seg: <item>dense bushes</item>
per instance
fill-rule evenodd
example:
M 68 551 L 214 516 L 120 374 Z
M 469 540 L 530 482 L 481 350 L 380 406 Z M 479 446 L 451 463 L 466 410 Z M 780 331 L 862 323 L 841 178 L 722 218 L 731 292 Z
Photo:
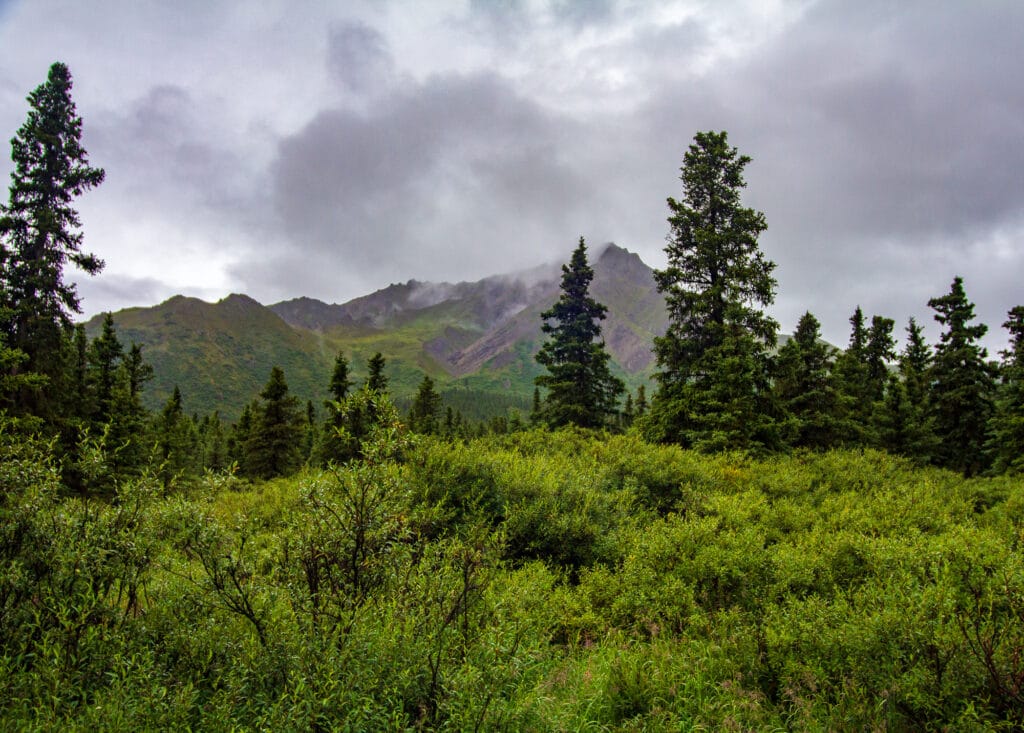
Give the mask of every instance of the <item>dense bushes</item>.
M 363 462 L 252 486 L 214 475 L 187 495 L 164 496 L 158 483 L 144 476 L 118 484 L 109 501 L 62 496 L 46 446 L 0 431 L 2 585 L 0 593 L 0 719 L 10 728 L 112 729 L 524 729 L 1011 729 L 1022 725 L 1024 678 L 1024 487 L 1010 478 L 968 480 L 869 451 L 802 454 L 759 461 L 739 456 L 706 456 L 583 431 L 532 431 L 460 444 L 424 439 L 414 446 L 394 420 L 385 420 L 365 442 Z

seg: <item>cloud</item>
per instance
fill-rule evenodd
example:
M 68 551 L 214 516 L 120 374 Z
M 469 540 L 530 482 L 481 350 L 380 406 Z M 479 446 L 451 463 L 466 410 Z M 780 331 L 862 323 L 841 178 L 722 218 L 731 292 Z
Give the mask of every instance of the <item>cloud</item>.
M 826 336 L 845 344 L 848 315 L 856 305 L 903 320 L 913 312 L 930 320 L 926 299 L 944 293 L 953 275 L 976 267 L 977 252 L 987 252 L 994 233 L 1014 226 L 1024 211 L 1024 147 L 1020 146 L 1024 93 L 1007 70 L 1021 59 L 1021 11 L 1003 4 L 986 4 L 964 14 L 953 4 L 871 4 L 819 3 L 762 46 L 708 71 L 692 84 L 664 81 L 638 116 L 639 138 L 665 142 L 701 129 L 728 129 L 732 143 L 754 158 L 747 170 L 748 189 L 743 200 L 766 213 L 769 228 L 761 243 L 777 263 L 780 295 L 775 311 L 786 329 L 809 307 L 821 318 Z M 1010 304 L 995 305 L 995 293 L 982 286 L 979 294 L 993 301 L 983 309 L 990 314 Z M 994 272 L 977 279 L 994 282 Z M 670 155 L 667 145 L 657 155 Z
M 568 249 L 573 238 L 572 220 L 587 210 L 588 186 L 572 167 L 570 159 L 575 122 L 555 116 L 516 94 L 506 82 L 494 74 L 436 76 L 423 84 L 397 93 L 366 115 L 339 108 L 320 112 L 303 130 L 282 140 L 270 175 L 274 208 L 280 218 L 281 240 L 277 247 L 264 250 L 262 261 L 243 264 L 238 276 L 284 292 L 301 287 L 340 296 L 348 288 L 382 284 L 396 272 L 427 279 L 460 279 L 533 264 L 550 256 L 552 240 Z
M 81 200 L 87 243 L 109 262 L 108 276 L 139 283 L 139 299 L 170 287 L 245 291 L 264 302 L 303 295 L 341 301 L 406 278 L 462 280 L 564 258 L 581 234 L 593 242 L 613 240 L 661 266 L 667 196 L 679 196 L 678 168 L 684 151 L 698 130 L 725 129 L 741 152 L 752 155 L 744 201 L 768 216 L 763 248 L 779 264 L 776 316 L 787 330 L 807 308 L 816 313 L 828 338 L 845 343 L 848 315 L 859 302 L 867 312 L 931 321 L 925 303 L 960 273 L 994 331 L 1016 299 L 1024 215 L 1024 91 L 1017 78 L 1024 58 L 1024 4 L 939 1 L 640 3 L 623 0 L 430 4 L 348 3 L 342 11 L 325 4 L 297 13 L 286 3 L 169 6 L 143 2 L 126 7 L 49 1 L 8 6 L 0 22 L 0 120 L 10 135 L 24 119 L 24 96 L 45 77 L 47 63 L 60 56 L 72 64 L 90 159 L 107 170 L 107 183 Z
M 327 57 L 327 66 L 330 73 L 344 88 L 357 94 L 363 94 L 377 92 L 391 85 L 395 71 L 394 62 L 384 36 L 377 30 L 362 22 L 351 21 L 337 25 L 328 32 Z

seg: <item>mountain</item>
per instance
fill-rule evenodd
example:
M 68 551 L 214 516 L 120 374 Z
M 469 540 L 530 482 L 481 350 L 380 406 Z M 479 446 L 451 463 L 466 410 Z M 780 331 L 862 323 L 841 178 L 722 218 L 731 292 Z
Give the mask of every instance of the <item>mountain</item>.
M 476 282 L 433 283 L 414 280 L 390 286 L 339 305 L 304 297 L 264 306 L 244 295 L 232 295 L 214 304 L 179 295 L 153 308 L 131 308 L 113 314 L 122 343 L 138 342 L 157 375 L 147 391 L 151 408 L 161 405 L 176 384 L 181 388 L 188 410 L 203 413 L 217 409 L 230 420 L 260 391 L 274 365 L 282 366 L 292 392 L 319 405 L 326 396 L 326 386 L 335 355 L 343 350 L 358 381 L 365 373 L 365 361 L 378 350 L 385 355 L 391 390 L 400 404 L 409 400 L 424 373 L 432 375 L 447 402 L 468 416 L 479 418 L 515 407 L 528 410 L 535 376 L 541 372 L 533 357 L 543 341 L 540 313 L 549 308 L 559 295 L 560 265 L 547 265 L 520 272 L 488 277 Z M 656 290 L 651 269 L 635 254 L 610 243 L 599 250 L 592 264 L 595 273 L 591 295 L 609 308 L 602 331 L 616 371 L 632 388 L 646 381 L 653 367 L 652 341 L 668 325 L 663 300 Z M 86 324 L 91 337 L 100 331 L 101 317 Z

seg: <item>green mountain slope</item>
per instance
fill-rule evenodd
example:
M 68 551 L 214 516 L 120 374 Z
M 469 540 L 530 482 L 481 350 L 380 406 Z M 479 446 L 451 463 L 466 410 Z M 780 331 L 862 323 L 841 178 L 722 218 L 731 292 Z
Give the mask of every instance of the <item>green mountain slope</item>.
M 447 402 L 473 419 L 504 412 L 508 407 L 529 408 L 534 378 L 540 371 L 533 358 L 543 339 L 540 314 L 558 298 L 559 266 L 550 264 L 527 271 L 454 284 L 412 281 L 391 286 L 343 304 L 328 304 L 307 297 L 264 306 L 244 295 L 232 295 L 214 304 L 179 296 L 151 308 L 131 308 L 113 314 L 122 342 L 139 342 L 156 375 L 146 394 L 151 408 L 159 407 L 178 384 L 189 411 L 204 413 L 216 409 L 232 420 L 263 386 L 273 365 L 283 367 L 291 390 L 302 399 L 321 405 L 335 354 L 344 351 L 357 382 L 365 375 L 365 362 L 378 350 L 386 356 L 391 390 L 399 404 L 407 403 L 424 373 L 432 375 Z M 654 286 L 652 271 L 635 254 L 609 244 L 593 258 L 593 294 L 610 309 L 602 330 L 617 373 L 633 387 L 647 380 L 653 365 L 651 343 L 666 325 L 663 301 Z M 91 336 L 99 332 L 101 317 L 86 324 Z

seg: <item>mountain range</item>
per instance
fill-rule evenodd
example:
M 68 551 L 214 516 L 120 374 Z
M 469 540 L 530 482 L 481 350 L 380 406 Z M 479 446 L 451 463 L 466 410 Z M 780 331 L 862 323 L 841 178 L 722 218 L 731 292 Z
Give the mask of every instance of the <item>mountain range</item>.
M 157 409 L 178 385 L 188 410 L 203 414 L 217 410 L 229 421 L 261 390 L 275 364 L 283 369 L 292 392 L 319 405 L 327 396 L 327 384 L 338 351 L 350 361 L 350 374 L 358 383 L 366 375 L 366 361 L 379 350 L 386 358 L 390 390 L 400 405 L 407 404 L 425 373 L 434 378 L 445 402 L 474 420 L 507 412 L 508 408 L 530 409 L 534 377 L 542 371 L 533 359 L 544 339 L 540 314 L 558 299 L 562 268 L 554 264 L 469 282 L 437 283 L 408 280 L 341 304 L 329 304 L 306 296 L 265 306 L 245 295 L 233 294 L 214 304 L 178 295 L 154 307 L 126 309 L 112 314 L 122 343 L 138 342 L 156 374 L 145 395 L 150 408 Z M 648 380 L 653 369 L 652 338 L 663 333 L 668 322 L 663 299 L 654 286 L 653 271 L 637 255 L 612 243 L 597 249 L 591 295 L 609 309 L 601 328 L 615 371 L 632 389 Z M 90 337 L 98 333 L 103 319 L 100 315 L 85 324 Z

